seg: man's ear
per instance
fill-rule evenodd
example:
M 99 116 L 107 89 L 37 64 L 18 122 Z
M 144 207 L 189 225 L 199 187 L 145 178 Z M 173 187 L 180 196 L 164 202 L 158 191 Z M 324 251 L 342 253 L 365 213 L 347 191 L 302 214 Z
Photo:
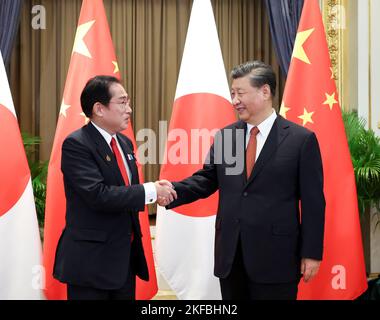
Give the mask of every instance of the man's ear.
M 269 85 L 268 84 L 264 84 L 262 87 L 262 91 L 265 98 L 267 99 L 271 98 L 271 90 Z
M 102 117 L 103 115 L 103 111 L 102 104 L 98 102 L 96 102 L 93 106 L 92 110 L 92 114 L 98 116 L 98 117 Z

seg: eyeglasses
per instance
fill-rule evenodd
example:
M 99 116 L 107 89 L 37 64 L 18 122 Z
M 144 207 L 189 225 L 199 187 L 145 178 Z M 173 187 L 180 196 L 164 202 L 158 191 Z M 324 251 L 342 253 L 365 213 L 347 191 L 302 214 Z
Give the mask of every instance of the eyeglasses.
M 118 105 L 122 110 L 125 110 L 126 109 L 128 104 L 130 103 L 130 99 L 129 98 L 125 98 L 127 99 L 123 99 L 122 101 L 112 101 L 111 99 L 109 103 L 113 103 Z

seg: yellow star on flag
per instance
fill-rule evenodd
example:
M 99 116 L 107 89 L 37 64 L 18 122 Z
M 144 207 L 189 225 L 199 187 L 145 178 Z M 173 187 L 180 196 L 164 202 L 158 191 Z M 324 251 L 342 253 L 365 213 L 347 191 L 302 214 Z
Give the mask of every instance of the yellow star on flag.
M 280 111 L 279 114 L 286 119 L 287 117 L 286 113 L 292 108 L 290 108 L 286 107 L 284 101 L 282 101 L 282 103 L 280 107 Z
M 77 31 L 75 37 L 73 49 L 73 53 L 75 52 L 79 54 L 81 54 L 87 57 L 92 58 L 91 54 L 89 51 L 87 46 L 84 41 L 84 38 L 88 32 L 95 22 L 95 20 L 94 20 L 87 22 L 78 26 Z
M 60 111 L 60 115 L 61 114 L 65 117 L 67 117 L 66 111 L 68 111 L 66 110 L 72 106 L 70 105 L 65 104 L 64 100 L 62 100 Z
M 335 98 L 335 92 L 331 95 L 330 95 L 326 93 L 325 92 L 326 98 L 327 100 L 322 104 L 329 105 L 331 111 L 333 109 L 333 105 L 338 103 L 338 102 Z
M 298 32 L 296 38 L 293 51 L 292 58 L 297 58 L 302 61 L 308 64 L 311 64 L 310 60 L 306 54 L 304 49 L 303 46 L 306 41 L 310 36 L 311 34 L 315 29 L 313 28 L 300 32 Z
M 309 123 L 314 123 L 312 119 L 312 114 L 313 116 L 314 112 L 308 112 L 305 107 L 304 110 L 304 114 L 300 116 L 297 117 L 303 120 L 303 125 L 304 127 L 307 123 L 311 122 Z
M 82 112 L 79 114 L 85 118 L 84 121 L 85 124 L 89 124 L 87 123 L 91 120 L 83 113 L 85 112 Z
M 114 71 L 113 72 L 114 74 L 120 71 L 119 70 L 119 69 L 117 61 L 112 61 L 112 63 L 115 67 Z

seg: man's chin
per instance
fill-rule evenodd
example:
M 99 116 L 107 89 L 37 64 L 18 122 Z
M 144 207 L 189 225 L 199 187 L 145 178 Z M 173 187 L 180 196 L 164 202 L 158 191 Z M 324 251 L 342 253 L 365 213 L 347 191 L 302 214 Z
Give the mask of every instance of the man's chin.
M 248 119 L 248 117 L 246 115 L 242 114 L 238 114 L 238 116 L 239 120 L 243 121 L 247 121 Z
M 127 129 L 128 127 L 128 123 L 119 127 L 122 129 L 119 131 L 123 131 Z

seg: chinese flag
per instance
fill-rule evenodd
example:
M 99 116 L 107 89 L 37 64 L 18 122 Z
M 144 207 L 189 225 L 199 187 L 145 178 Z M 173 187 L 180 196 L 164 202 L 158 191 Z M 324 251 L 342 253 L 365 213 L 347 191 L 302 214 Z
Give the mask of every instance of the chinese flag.
M 312 281 L 306 284 L 301 279 L 298 299 L 355 299 L 366 290 L 367 285 L 363 253 L 354 173 L 342 119 L 337 90 L 333 76 L 324 27 L 318 2 L 317 0 L 305 0 L 294 48 L 280 113 L 288 119 L 306 127 L 316 133 L 319 143 L 322 155 L 324 175 L 324 190 L 326 201 L 326 213 L 324 247 L 324 254 L 319 273 Z
M 230 101 L 230 94 L 212 7 L 210 0 L 194 0 L 178 79 L 169 130 L 165 161 L 161 168 L 160 178 L 172 181 L 179 181 L 191 175 L 201 168 L 213 140 L 212 132 L 224 127 L 236 121 L 235 113 Z M 218 192 L 207 198 L 170 210 L 158 206 L 157 213 L 156 236 L 156 257 L 159 270 L 170 286 L 180 299 L 221 299 L 219 280 L 213 275 L 215 223 L 218 199 Z M 196 136 L 193 132 L 206 133 L 203 140 Z M 186 133 L 182 136 L 177 134 L 181 132 Z M 185 146 L 180 144 L 185 140 Z M 207 76 L 203 75 L 207 69 Z M 180 139 L 184 136 L 189 139 Z
M 69 68 L 60 111 L 48 170 L 44 241 L 43 259 L 46 270 L 46 287 L 45 294 L 48 299 L 66 299 L 66 286 L 52 277 L 55 254 L 57 243 L 65 224 L 65 213 L 66 205 L 61 166 L 61 151 L 62 143 L 67 135 L 85 125 L 88 121 L 82 111 L 80 103 L 80 95 L 87 81 L 96 75 L 111 75 L 119 78 L 120 76 L 112 41 L 102 0 L 83 0 Z M 140 214 L 140 220 L 143 236 L 144 249 L 148 264 L 150 280 L 146 282 L 137 279 L 136 299 L 150 299 L 156 294 L 157 290 L 156 278 L 153 259 L 147 209 L 145 212 Z M 124 133 L 132 140 L 135 146 L 135 140 L 130 126 Z M 139 166 L 140 183 L 142 181 L 141 166 Z

